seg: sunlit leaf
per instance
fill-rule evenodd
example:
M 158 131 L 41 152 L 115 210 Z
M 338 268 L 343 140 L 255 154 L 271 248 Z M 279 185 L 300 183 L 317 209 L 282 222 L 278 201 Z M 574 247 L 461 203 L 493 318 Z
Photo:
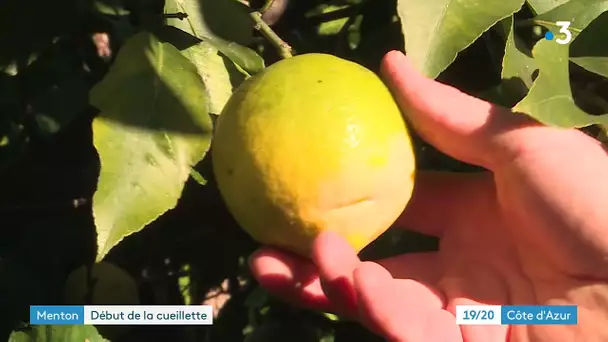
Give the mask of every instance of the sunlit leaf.
M 608 124 L 608 115 L 591 115 L 580 109 L 573 101 L 569 78 L 568 55 L 568 46 L 558 44 L 548 40 L 540 40 L 532 50 L 535 60 L 539 67 L 539 74 L 527 96 L 514 107 L 514 111 L 525 113 L 539 121 L 549 125 L 567 128 L 578 128 L 596 124 Z
M 325 21 L 318 26 L 317 31 L 319 35 L 334 35 L 340 32 L 349 19 L 348 17 L 344 17 L 336 19 Z M 309 13 L 312 15 L 316 15 L 328 13 L 343 9 L 349 7 L 342 5 L 334 5 L 322 4 Z
M 502 24 L 506 26 L 508 34 L 505 49 L 505 53 L 503 59 L 501 76 L 503 80 L 501 86 L 507 101 L 512 105 L 516 103 L 527 95 L 528 91 L 533 84 L 533 73 L 538 69 L 533 58 L 528 55 L 531 53 L 523 43 L 519 37 L 515 34 L 513 26 L 514 22 L 512 17 L 504 20 Z
M 236 1 L 214 0 L 165 0 L 164 13 L 186 13 L 187 17 L 181 20 L 176 18 L 166 20 L 167 24 L 173 26 L 177 27 L 187 32 L 193 31 L 196 37 L 220 38 L 224 40 L 231 41 L 245 45 L 251 42 L 253 34 L 253 24 L 248 15 L 247 8 Z
M 604 12 L 589 24 L 570 46 L 570 60 L 589 71 L 593 72 L 608 78 L 608 44 L 598 42 L 604 37 L 608 37 L 608 12 Z
M 190 60 L 195 66 L 204 83 L 209 95 L 210 105 L 210 112 L 214 114 L 219 115 L 232 93 L 234 87 L 238 86 L 244 79 L 245 77 L 233 68 L 233 73 L 227 67 L 225 59 L 218 55 L 218 51 L 206 41 L 202 42 L 182 51 L 182 54 Z
M 209 148 L 212 124 L 209 114 L 209 101 L 203 81 L 194 65 L 169 43 L 162 43 L 149 33 L 140 33 L 128 40 L 120 51 L 111 69 L 104 79 L 92 89 L 89 101 L 102 112 L 93 122 L 94 143 L 101 161 L 101 169 L 97 189 L 93 198 L 93 212 L 98 235 L 98 260 L 102 259 L 109 251 L 125 237 L 139 231 L 162 214 L 176 205 L 192 166 L 202 159 Z
M 95 1 L 94 4 L 95 9 L 100 13 L 108 15 L 119 16 L 129 15 L 130 11 L 127 10 L 115 3 L 109 3 L 102 0 L 100 1 Z
M 568 29 L 572 34 L 571 60 L 589 71 L 604 75 L 606 75 L 608 67 L 603 57 L 606 57 L 606 44 L 598 44 L 600 37 L 605 37 L 606 29 L 606 20 L 599 17 L 608 10 L 608 0 L 572 0 L 568 2 L 532 19 L 534 23 L 541 25 L 551 30 L 554 34 L 559 35 L 560 28 L 556 25 L 556 21 L 568 21 L 571 23 Z M 590 31 L 586 34 L 580 33 L 587 31 L 587 27 L 591 24 Z M 583 35 L 582 42 L 577 42 L 579 39 L 579 35 Z M 600 19 L 596 25 L 591 25 L 595 20 Z
M 111 342 L 102 337 L 94 326 L 90 325 L 37 325 L 25 331 L 12 332 L 7 342 L 65 342 L 69 341 L 90 342 Z
M 198 184 L 203 185 L 203 186 L 207 184 L 207 180 L 201 175 L 202 174 L 195 169 L 193 167 L 190 171 L 190 175 Z
M 217 38 L 213 39 L 208 39 L 204 41 L 213 46 L 232 61 L 234 63 L 250 74 L 255 74 L 261 71 L 265 68 L 265 63 L 262 57 L 258 55 L 255 51 L 249 48 L 245 47 L 233 42 L 229 42 Z
M 505 24 L 509 26 L 507 40 L 505 48 L 505 53 L 503 59 L 503 66 L 501 74 L 503 79 L 508 79 L 514 77 L 518 77 L 528 88 L 532 86 L 533 82 L 532 74 L 537 68 L 533 58 L 528 55 L 532 52 L 524 46 L 523 41 L 515 34 L 513 26 L 513 18 L 505 19 Z
M 605 144 L 608 144 L 608 125 L 599 125 L 600 129 L 600 132 L 596 138 L 600 141 Z
M 326 312 L 322 314 L 328 319 L 332 321 L 338 321 L 340 320 L 339 316 L 336 315 L 331 313 Z
M 169 18 L 166 23 L 207 42 L 231 60 L 249 73 L 256 73 L 264 68 L 264 61 L 256 52 L 242 45 L 249 42 L 252 35 L 253 25 L 245 10 L 235 1 L 195 0 L 166 0 L 164 13 L 174 13 L 179 12 L 188 14 L 185 19 Z M 220 11 L 223 23 L 218 26 L 222 28 L 219 33 L 209 21 L 216 17 L 221 16 L 216 11 Z M 223 3 L 221 6 L 215 3 Z
M 569 1 L 571 0 L 527 0 L 527 2 L 537 15 L 545 13 L 556 7 Z
M 555 23 L 558 21 L 570 21 L 569 29 L 572 33 L 573 39 L 595 19 L 602 13 L 608 10 L 608 0 L 571 0 L 541 15 L 537 16 L 532 19 L 534 22 L 547 28 L 557 35 L 559 32 L 560 27 Z
M 456 58 L 458 53 L 470 45 L 487 30 L 499 21 L 511 15 L 522 7 L 524 0 L 440 0 L 433 1 L 422 0 L 398 0 L 398 10 L 405 40 L 405 49 L 408 55 L 419 69 L 429 77 L 436 77 L 450 65 Z

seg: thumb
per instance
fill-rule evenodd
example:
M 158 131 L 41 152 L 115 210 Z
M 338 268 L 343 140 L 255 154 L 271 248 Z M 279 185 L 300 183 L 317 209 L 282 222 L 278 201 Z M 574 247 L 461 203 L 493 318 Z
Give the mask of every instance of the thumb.
M 515 114 L 507 109 L 468 95 L 452 87 L 427 78 L 418 72 L 405 55 L 398 51 L 390 51 L 383 59 L 381 69 L 382 73 L 398 104 L 413 127 L 421 137 L 444 153 L 463 161 L 490 169 L 505 159 L 509 159 L 509 150 L 504 147 L 502 136 L 517 128 L 538 124 L 526 116 Z

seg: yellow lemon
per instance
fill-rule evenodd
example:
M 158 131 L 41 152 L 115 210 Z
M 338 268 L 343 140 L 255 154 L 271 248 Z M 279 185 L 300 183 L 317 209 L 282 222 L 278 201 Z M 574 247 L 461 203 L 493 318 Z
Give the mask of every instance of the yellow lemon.
M 212 148 L 213 171 L 222 197 L 233 217 L 254 239 L 264 244 L 275 245 L 309 258 L 314 238 L 322 231 L 333 231 L 344 237 L 356 251 L 360 251 L 390 227 L 404 209 L 410 198 L 414 186 L 415 159 L 412 143 L 400 111 L 390 92 L 376 74 L 360 65 L 327 54 L 304 54 L 277 62 L 239 86 L 229 100 L 217 121 Z

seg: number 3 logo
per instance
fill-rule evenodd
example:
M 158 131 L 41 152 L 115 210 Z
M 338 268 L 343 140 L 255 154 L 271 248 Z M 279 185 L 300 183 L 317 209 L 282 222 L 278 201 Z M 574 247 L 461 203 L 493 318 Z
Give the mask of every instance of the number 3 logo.
M 556 25 L 560 27 L 560 28 L 559 32 L 565 34 L 565 38 L 563 39 L 561 38 L 554 40 L 558 43 L 564 45 L 569 43 L 572 39 L 572 34 L 570 30 L 569 29 L 571 22 L 567 21 L 558 21 L 557 20 Z

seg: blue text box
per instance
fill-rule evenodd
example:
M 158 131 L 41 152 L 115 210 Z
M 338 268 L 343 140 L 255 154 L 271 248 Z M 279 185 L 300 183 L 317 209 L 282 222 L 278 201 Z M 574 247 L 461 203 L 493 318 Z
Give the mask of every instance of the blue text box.
M 518 325 L 576 325 L 578 321 L 578 313 L 577 306 L 573 305 L 536 305 L 532 306 L 502 306 L 501 319 L 501 324 Z
M 53 325 L 84 324 L 84 306 L 30 306 L 30 324 L 35 325 Z

